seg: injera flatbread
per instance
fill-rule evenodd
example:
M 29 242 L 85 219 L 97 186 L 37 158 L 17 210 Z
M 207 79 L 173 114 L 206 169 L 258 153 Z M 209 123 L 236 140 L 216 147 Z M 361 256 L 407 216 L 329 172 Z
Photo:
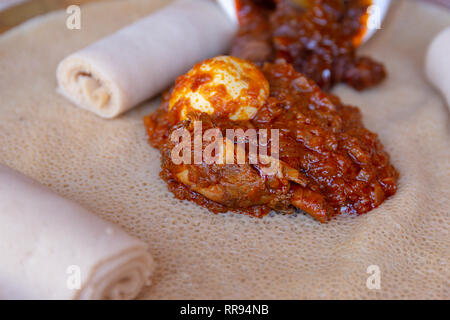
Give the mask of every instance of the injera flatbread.
M 80 110 L 56 93 L 55 69 L 62 58 L 163 5 L 165 0 L 134 0 L 88 5 L 82 8 L 82 30 L 68 30 L 65 26 L 66 12 L 60 11 L 31 21 L 0 37 L 0 162 L 19 170 L 43 183 L 62 195 L 76 201 L 98 215 L 121 226 L 148 243 L 158 266 L 153 278 L 153 285 L 141 294 L 141 298 L 225 299 L 238 298 L 260 299 L 345 298 L 450 298 L 449 270 L 450 142 L 449 110 L 441 96 L 424 80 L 423 61 L 427 46 L 437 32 L 450 24 L 450 11 L 410 0 L 397 1 L 388 16 L 385 26 L 361 50 L 385 63 L 390 77 L 378 87 L 361 93 L 344 86 L 335 89 L 344 102 L 361 107 L 366 127 L 378 133 L 400 174 L 399 189 L 396 195 L 368 214 L 357 217 L 341 217 L 325 225 L 306 215 L 287 216 L 277 215 L 261 219 L 230 213 L 215 215 L 192 203 L 175 199 L 158 175 L 160 169 L 159 152 L 148 145 L 142 118 L 158 105 L 157 99 L 146 103 L 115 120 L 104 120 L 87 111 Z M 368 289 L 366 283 L 369 265 L 378 265 L 381 272 L 381 289 Z

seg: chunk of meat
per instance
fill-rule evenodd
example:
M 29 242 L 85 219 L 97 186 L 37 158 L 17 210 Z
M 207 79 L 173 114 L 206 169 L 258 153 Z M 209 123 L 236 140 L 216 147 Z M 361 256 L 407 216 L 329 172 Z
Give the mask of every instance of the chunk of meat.
M 290 181 L 306 186 L 307 180 L 299 171 L 291 167 L 284 162 L 266 155 L 261 155 L 264 163 L 268 164 L 272 161 L 273 172 L 264 169 L 262 164 L 253 165 L 249 163 L 247 154 L 246 164 L 236 164 L 238 150 L 241 146 L 235 145 L 234 152 L 235 164 L 214 163 L 208 164 L 204 161 L 200 164 L 181 164 L 175 165 L 170 157 L 171 152 L 176 144 L 170 141 L 163 147 L 163 166 L 174 179 L 208 199 L 223 205 L 228 208 L 249 208 L 255 206 L 265 205 L 272 209 L 289 206 L 289 203 L 284 204 L 290 196 Z M 182 128 L 190 132 L 193 140 L 193 121 L 189 120 L 174 128 L 173 131 Z M 212 122 L 208 114 L 201 114 L 198 118 L 203 119 L 204 129 L 212 127 Z M 227 138 L 223 138 L 222 144 L 225 151 Z
M 329 220 L 329 218 L 333 215 L 333 211 L 326 201 L 325 197 L 319 193 L 296 185 L 293 189 L 293 195 L 291 199 L 292 204 L 296 207 L 308 213 L 312 216 L 318 220 L 323 223 Z

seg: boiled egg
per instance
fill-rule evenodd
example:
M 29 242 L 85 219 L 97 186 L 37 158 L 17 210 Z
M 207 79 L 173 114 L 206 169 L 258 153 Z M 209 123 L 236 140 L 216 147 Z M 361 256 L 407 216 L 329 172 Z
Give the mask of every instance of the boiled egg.
M 227 117 L 231 120 L 236 121 L 243 121 L 252 119 L 260 108 L 263 106 L 269 95 L 269 83 L 263 74 L 256 66 L 249 62 L 235 57 L 227 56 L 220 56 L 206 60 L 196 65 L 187 73 L 177 79 L 174 89 L 169 100 L 169 112 L 175 113 L 176 118 L 180 121 L 184 120 L 188 118 L 189 113 L 197 111 L 220 117 Z

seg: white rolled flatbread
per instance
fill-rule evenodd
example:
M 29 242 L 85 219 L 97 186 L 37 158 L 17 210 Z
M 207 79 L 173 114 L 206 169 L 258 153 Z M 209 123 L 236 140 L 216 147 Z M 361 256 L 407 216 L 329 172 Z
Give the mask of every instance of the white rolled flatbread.
M 113 118 L 130 109 L 141 102 L 158 94 L 172 83 L 177 77 L 191 68 L 195 63 L 226 51 L 238 27 L 213 0 L 179 0 L 155 13 L 130 25 L 107 37 L 102 39 L 87 47 L 66 57 L 57 67 L 57 79 L 60 92 L 78 106 L 91 111 L 104 118 Z
M 426 55 L 425 68 L 426 73 L 429 80 L 442 94 L 447 101 L 447 105 L 450 110 L 450 27 L 447 27 L 438 34 L 431 42 Z
M 117 227 L 102 220 L 76 204 L 59 196 L 36 182 L 17 172 L 0 164 L 0 299 L 134 299 L 143 287 L 150 284 L 150 277 L 154 268 L 154 263 L 145 243 L 128 235 Z

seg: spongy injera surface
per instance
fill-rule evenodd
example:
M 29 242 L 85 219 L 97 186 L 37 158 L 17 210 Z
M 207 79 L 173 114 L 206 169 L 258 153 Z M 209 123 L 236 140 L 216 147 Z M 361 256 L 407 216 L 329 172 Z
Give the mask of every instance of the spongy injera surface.
M 390 77 L 376 89 L 360 93 L 343 86 L 336 89 L 343 101 L 361 107 L 366 127 L 378 133 L 400 174 L 399 189 L 396 195 L 368 214 L 358 217 L 341 217 L 325 225 L 303 214 L 292 216 L 275 215 L 259 219 L 230 213 L 215 215 L 192 203 L 175 199 L 158 175 L 160 168 L 159 152 L 148 145 L 142 118 L 158 105 L 158 99 L 146 103 L 115 120 L 103 120 L 91 113 L 77 108 L 56 93 L 55 69 L 59 61 L 68 54 L 149 13 L 167 2 L 163 0 L 134 0 L 88 5 L 82 8 L 82 30 L 68 30 L 65 26 L 66 12 L 60 11 L 31 21 L 0 37 L 0 161 L 40 181 L 62 195 L 75 200 L 103 218 L 118 224 L 130 233 L 148 242 L 158 265 L 152 286 L 140 294 L 143 299 L 213 299 L 390 298 L 450 298 L 449 270 L 450 154 L 450 122 L 449 111 L 440 95 L 426 83 L 423 70 L 424 55 L 428 43 L 439 30 L 450 24 L 450 11 L 413 1 L 397 1 L 387 18 L 386 25 L 361 50 L 385 63 Z M 381 272 L 381 290 L 369 290 L 366 286 L 368 265 L 378 265 Z

